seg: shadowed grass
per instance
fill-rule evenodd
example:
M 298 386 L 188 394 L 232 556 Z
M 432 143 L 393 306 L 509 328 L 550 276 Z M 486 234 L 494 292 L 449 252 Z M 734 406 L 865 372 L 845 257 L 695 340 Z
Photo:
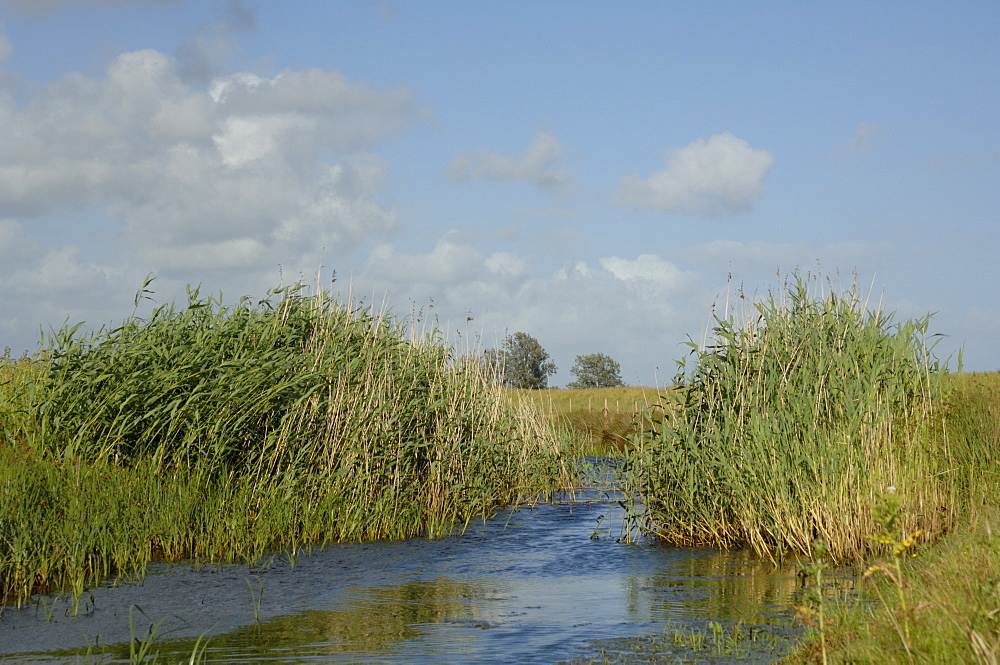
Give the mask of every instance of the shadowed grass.
M 19 600 L 36 590 L 69 587 L 78 596 L 87 585 L 108 575 L 139 571 L 150 558 L 193 558 L 255 561 L 267 551 L 333 541 L 446 534 L 457 524 L 555 484 L 564 476 L 557 435 L 532 408 L 509 401 L 480 362 L 456 356 L 434 334 L 411 340 L 402 321 L 335 302 L 323 294 L 309 296 L 298 286 L 275 290 L 260 304 L 244 299 L 232 308 L 192 290 L 185 306 L 158 306 L 147 319 L 134 315 L 118 326 L 81 336 L 74 327 L 56 332 L 38 359 L 2 363 L 0 419 L 0 588 L 5 599 Z

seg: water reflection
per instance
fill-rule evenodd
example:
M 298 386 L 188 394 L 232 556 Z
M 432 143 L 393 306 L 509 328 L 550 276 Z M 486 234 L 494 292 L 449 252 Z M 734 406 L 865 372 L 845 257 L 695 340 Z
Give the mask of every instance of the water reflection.
M 709 620 L 757 626 L 788 623 L 790 600 L 802 586 L 793 567 L 777 568 L 749 553 L 617 543 L 612 525 L 623 517 L 615 503 L 568 504 L 558 503 L 505 511 L 488 521 L 472 524 L 464 535 L 433 541 L 416 540 L 331 546 L 296 561 L 294 567 L 280 556 L 258 571 L 238 566 L 159 565 L 143 583 L 94 590 L 90 612 L 75 619 L 64 614 L 63 600 L 22 611 L 6 610 L 0 620 L 0 657 L 6 662 L 74 662 L 89 650 L 91 663 L 128 660 L 128 608 L 137 605 L 137 634 L 156 624 L 158 651 L 170 663 L 190 656 L 197 637 L 206 631 L 212 636 L 206 655 L 210 662 L 554 662 L 586 657 L 604 640 L 661 635 L 682 625 L 704 627 Z
M 343 607 L 333 610 L 306 610 L 299 613 L 274 617 L 257 625 L 247 626 L 212 639 L 208 654 L 225 654 L 231 658 L 236 655 L 248 659 L 258 659 L 280 653 L 295 654 L 294 659 L 330 657 L 340 654 L 350 659 L 352 654 L 362 658 L 366 654 L 392 651 L 405 642 L 419 639 L 428 633 L 427 625 L 452 623 L 468 628 L 488 629 L 490 616 L 477 605 L 466 601 L 473 598 L 489 598 L 495 591 L 487 588 L 447 579 L 412 580 L 405 584 L 356 591 L 356 596 L 345 600 Z M 182 654 L 190 651 L 187 643 L 173 644 L 171 649 Z

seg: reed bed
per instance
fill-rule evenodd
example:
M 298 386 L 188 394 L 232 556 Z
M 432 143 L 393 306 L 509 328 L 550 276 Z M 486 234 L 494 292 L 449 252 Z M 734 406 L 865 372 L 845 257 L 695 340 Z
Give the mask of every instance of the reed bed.
M 974 663 L 995 663 L 1000 652 L 1000 523 L 1000 373 L 950 374 L 946 382 L 946 397 L 934 435 L 944 442 L 946 436 L 954 462 L 960 465 L 956 482 L 960 495 L 968 499 L 955 527 L 934 546 L 880 553 L 861 581 L 859 597 L 832 605 L 824 631 L 815 630 L 785 662 Z
M 334 301 L 324 293 L 309 295 L 298 285 L 274 290 L 259 304 L 245 299 L 230 307 L 193 289 L 185 306 L 161 305 L 145 319 L 135 314 L 118 326 L 83 335 L 70 326 L 53 335 L 38 358 L 0 364 L 0 434 L 0 592 L 6 600 L 22 600 L 35 591 L 69 587 L 78 598 L 87 585 L 110 575 L 141 571 L 149 559 L 258 560 L 267 552 L 284 551 L 293 557 L 303 547 L 322 542 L 446 534 L 457 525 L 564 481 L 559 436 L 533 409 L 507 399 L 487 368 L 472 357 L 458 357 L 436 334 L 408 335 L 406 321 Z
M 902 526 L 908 533 L 938 534 L 950 528 L 962 498 L 961 479 L 968 456 L 936 434 L 935 406 L 940 404 L 945 367 L 933 357 L 928 330 L 930 317 L 902 322 L 868 304 L 856 285 L 842 292 L 815 277 L 795 273 L 780 291 L 756 302 L 746 301 L 747 310 L 716 315 L 712 338 L 704 346 L 690 342 L 693 363 L 681 362 L 672 408 L 666 408 L 661 426 L 634 438 L 629 460 L 633 487 L 645 503 L 646 529 L 665 541 L 679 545 L 748 546 L 770 555 L 789 551 L 813 556 L 815 542 L 821 540 L 834 561 L 861 560 L 874 544 L 869 537 L 878 531 L 872 509 L 891 493 L 903 505 Z

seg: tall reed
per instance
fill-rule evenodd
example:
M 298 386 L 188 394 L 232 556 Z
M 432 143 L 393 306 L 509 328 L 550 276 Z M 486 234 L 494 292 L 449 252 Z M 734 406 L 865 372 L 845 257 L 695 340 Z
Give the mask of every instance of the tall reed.
M 860 598 L 839 605 L 832 614 L 832 624 L 827 628 L 826 642 L 832 662 L 925 663 L 995 663 L 1000 652 L 1000 512 L 997 507 L 1000 486 L 1000 372 L 972 374 L 952 374 L 947 377 L 945 403 L 932 433 L 948 451 L 950 467 L 960 511 L 956 526 L 934 546 L 912 549 L 912 534 L 900 533 L 894 519 L 896 508 L 890 496 L 880 507 L 882 527 L 877 539 L 888 541 L 888 550 L 872 560 Z M 822 646 L 815 636 L 807 636 L 806 642 L 786 660 L 792 662 L 818 662 Z
M 230 307 L 190 289 L 186 306 L 157 306 L 148 317 L 132 316 L 119 325 L 83 335 L 70 326 L 53 335 L 0 413 L 5 425 L 0 451 L 0 585 L 12 599 L 49 586 L 69 586 L 79 593 L 88 582 L 116 572 L 140 569 L 149 558 L 257 559 L 268 551 L 330 541 L 446 534 L 454 525 L 560 482 L 564 472 L 557 434 L 533 410 L 508 400 L 483 363 L 456 355 L 436 333 L 410 338 L 405 321 L 335 301 L 323 293 L 310 295 L 299 285 L 275 290 L 259 304 L 245 299 Z M 3 415 L 11 405 L 21 405 L 18 418 Z
M 712 339 L 703 347 L 691 341 L 692 367 L 681 361 L 674 397 L 678 408 L 668 409 L 661 426 L 634 440 L 631 462 L 634 485 L 646 504 L 649 530 L 674 544 L 749 545 L 760 552 L 791 550 L 812 556 L 813 541 L 824 540 L 833 559 L 860 559 L 869 548 L 875 528 L 871 508 L 884 493 L 896 492 L 904 504 L 904 528 L 935 533 L 948 526 L 954 490 L 947 453 L 926 431 L 941 393 L 942 364 L 933 358 L 928 336 L 929 317 L 897 323 L 878 308 L 869 308 L 856 285 L 842 293 L 816 277 L 794 273 L 780 291 L 750 305 L 742 315 L 731 310 L 715 318 Z

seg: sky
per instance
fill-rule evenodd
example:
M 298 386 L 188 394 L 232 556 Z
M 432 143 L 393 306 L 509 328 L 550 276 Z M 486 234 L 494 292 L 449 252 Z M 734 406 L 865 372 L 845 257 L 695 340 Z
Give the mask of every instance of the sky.
M 903 321 L 930 315 L 936 354 L 953 368 L 962 349 L 965 371 L 1000 370 L 1000 2 L 568 2 L 180 0 L 0 0 L 0 348 L 35 352 L 44 335 L 72 323 L 93 330 L 128 317 L 147 274 L 157 302 L 183 301 L 187 284 L 234 302 L 298 280 L 436 329 L 460 350 L 492 347 L 517 330 L 535 336 L 560 369 L 549 385 L 566 385 L 576 356 L 601 352 L 619 361 L 626 384 L 669 385 L 690 340 L 701 341 L 714 315 L 777 290 L 797 270 L 842 291 L 857 282 L 868 300 Z

